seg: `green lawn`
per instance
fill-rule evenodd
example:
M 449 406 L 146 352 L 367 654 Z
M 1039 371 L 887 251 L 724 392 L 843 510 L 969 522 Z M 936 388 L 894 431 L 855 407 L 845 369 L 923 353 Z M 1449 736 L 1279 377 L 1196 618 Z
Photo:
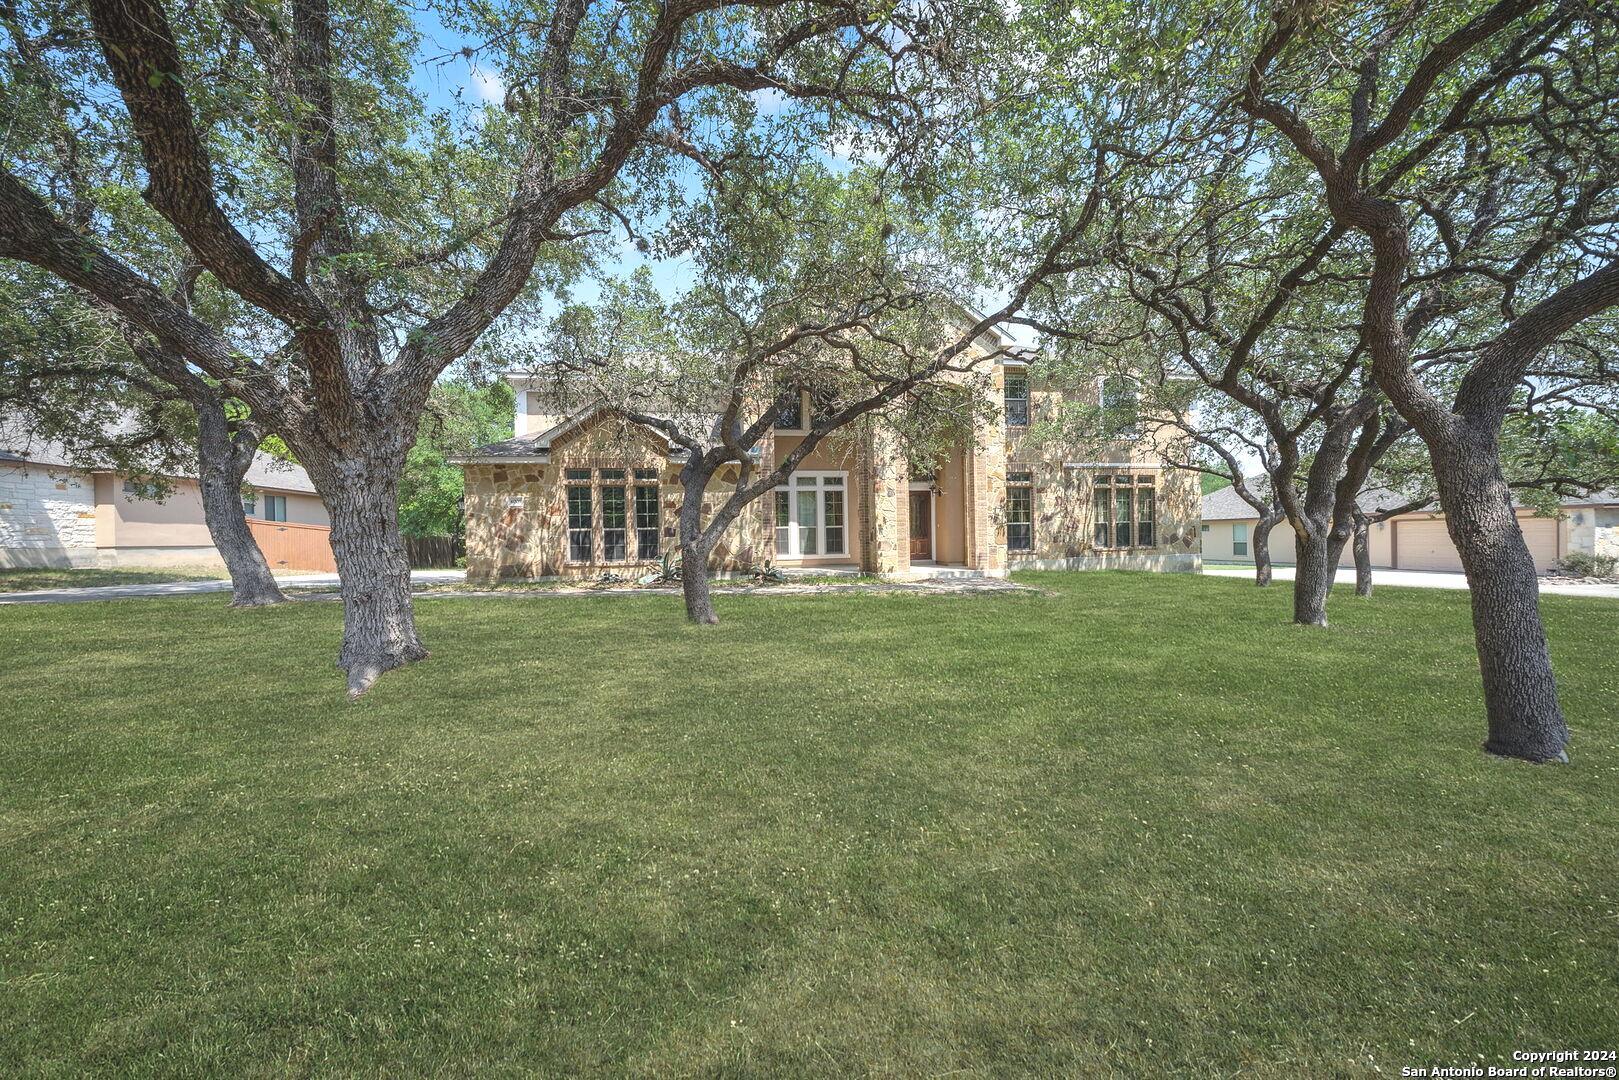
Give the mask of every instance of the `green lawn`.
M 226 577 L 223 571 L 177 569 L 151 570 L 80 568 L 0 568 L 0 593 L 5 593 L 54 589 L 166 583 L 191 580 L 210 580 Z
M 1572 768 L 1487 761 L 1465 593 L 1384 588 L 1368 603 L 1338 591 L 1325 633 L 1286 625 L 1289 592 L 1227 579 L 1093 573 L 1022 576 L 1048 595 L 719 597 L 719 628 L 685 626 L 675 598 L 434 599 L 417 604 L 433 657 L 347 705 L 333 662 L 341 609 L 326 601 L 231 612 L 219 596 L 0 610 L 0 1075 L 644 1075 L 1261 1076 L 1398 1075 L 1402 1064 L 1508 1063 L 1512 1050 L 1615 1047 L 1619 1029 L 1619 603 L 1550 596 L 1544 603 L 1574 737 Z

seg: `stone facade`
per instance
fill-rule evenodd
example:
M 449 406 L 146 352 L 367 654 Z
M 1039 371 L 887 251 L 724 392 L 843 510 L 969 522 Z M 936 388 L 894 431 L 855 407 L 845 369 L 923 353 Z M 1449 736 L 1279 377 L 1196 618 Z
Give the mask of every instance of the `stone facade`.
M 39 464 L 0 463 L 0 566 L 95 566 L 97 561 L 97 513 L 93 478 L 63 469 L 50 469 Z
M 909 466 L 904 448 L 890 427 L 878 420 L 867 434 L 860 449 L 857 490 L 863 493 L 864 526 L 861 531 L 861 566 L 869 572 L 889 576 L 902 575 L 910 571 L 909 536 Z
M 1025 468 L 1033 472 L 1033 549 L 1009 553 L 1011 568 L 1128 569 L 1193 572 L 1201 569 L 1201 478 L 1198 472 L 1166 466 L 1167 447 L 1153 441 L 1167 434 L 1150 434 L 1082 449 L 1059 445 L 1035 445 L 1028 437 L 1028 427 L 1007 427 L 1003 454 L 1004 468 Z M 1099 481 L 1118 476 L 1150 477 L 1154 498 L 1154 542 L 1151 546 L 1106 547 L 1096 544 L 1095 491 Z M 1036 385 L 1030 391 L 1030 414 L 1035 423 L 1053 417 L 1064 404 L 1100 404 L 1100 385 L 1065 389 Z
M 1564 512 L 1569 521 L 1567 550 L 1587 553 L 1607 557 L 1619 557 L 1619 505 L 1596 505 L 1568 510 Z
M 468 579 L 473 581 L 595 575 L 607 570 L 638 574 L 660 561 L 635 557 L 633 488 L 656 482 L 660 495 L 660 552 L 678 553 L 677 521 L 682 499 L 678 461 L 671 461 L 668 447 L 645 430 L 601 422 L 582 426 L 572 437 L 554 444 L 545 461 L 474 462 L 465 465 L 465 506 Z M 773 504 L 762 498 L 749 507 L 716 546 L 710 569 L 723 572 L 750 569 L 769 560 L 773 535 Z M 601 469 L 625 469 L 623 484 L 630 492 L 628 511 L 631 535 L 626 560 L 607 561 L 602 548 L 600 478 Z M 568 470 L 591 470 L 593 494 L 593 557 L 586 562 L 568 558 Z M 738 476 L 735 467 L 724 468 L 704 503 L 709 513 L 726 500 Z M 635 470 L 655 471 L 656 481 L 636 480 Z
M 1200 478 L 1196 473 L 1165 467 L 1163 449 L 1145 437 L 1086 452 L 1031 443 L 1026 426 L 1007 426 L 1001 411 L 1006 368 L 997 363 L 977 372 L 953 372 L 940 380 L 979 400 L 973 428 L 930 469 L 912 467 L 907 448 L 893 427 L 880 416 L 841 439 L 830 439 L 798 465 L 799 476 L 841 476 L 848 538 L 843 550 L 794 558 L 798 541 L 777 550 L 775 498 L 765 496 L 751 505 L 716 554 L 711 569 L 730 572 L 772 562 L 806 568 L 853 565 L 869 573 L 900 577 L 925 571 L 913 563 L 911 505 L 928 509 L 930 521 L 918 524 L 917 548 L 931 565 L 998 575 L 1019 567 L 1099 567 L 1190 571 L 1200 568 Z M 675 526 L 680 508 L 679 463 L 662 435 L 601 418 L 565 421 L 518 385 L 517 438 L 482 450 L 465 464 L 468 570 L 471 580 L 591 575 L 607 570 L 640 573 L 640 560 L 605 561 L 599 538 L 591 561 L 568 559 L 567 469 L 624 469 L 631 489 L 634 469 L 656 470 L 661 490 L 663 550 L 677 549 Z M 1097 478 L 1119 475 L 1153 492 L 1154 543 L 1149 546 L 1098 546 L 1092 515 Z M 1033 472 L 1031 550 L 1007 551 L 1008 469 Z M 1074 392 L 1042 387 L 1030 393 L 1035 419 L 1076 398 L 1100 397 L 1098 388 Z M 761 448 L 761 460 L 775 463 L 793 450 L 803 433 L 788 428 L 769 435 Z M 725 500 L 736 476 L 725 472 L 706 498 L 705 514 Z
M 1611 557 L 1619 557 L 1619 507 L 1598 508 L 1594 513 L 1593 532 L 1593 550 L 1596 555 Z

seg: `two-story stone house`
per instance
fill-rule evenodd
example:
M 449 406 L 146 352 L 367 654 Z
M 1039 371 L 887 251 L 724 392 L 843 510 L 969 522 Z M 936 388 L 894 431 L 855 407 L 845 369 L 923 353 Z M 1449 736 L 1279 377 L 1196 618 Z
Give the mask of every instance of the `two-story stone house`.
M 1129 568 L 1186 572 L 1199 569 L 1199 475 L 1167 466 L 1151 436 L 1121 438 L 1100 452 L 1076 453 L 1027 439 L 1031 424 L 1069 400 L 1099 401 L 1100 385 L 1060 388 L 1032 380 L 1026 365 L 1002 360 L 989 348 L 979 378 L 961 380 L 962 391 L 989 395 L 992 409 L 927 468 L 916 468 L 880 422 L 857 439 L 823 443 L 772 496 L 756 500 L 714 554 L 714 571 L 737 571 L 772 563 L 785 568 L 850 568 L 899 577 L 957 573 L 997 576 L 1012 568 Z M 464 460 L 468 577 L 475 581 L 641 571 L 677 547 L 675 527 L 683 493 L 678 481 L 684 451 L 658 432 L 626 426 L 600 412 L 556 413 L 531 378 L 517 372 L 509 376 L 516 392 L 515 438 L 480 448 Z M 767 461 L 780 462 L 804 436 L 814 403 L 808 394 L 783 410 L 758 452 Z M 730 468 L 712 489 L 718 502 L 737 473 Z

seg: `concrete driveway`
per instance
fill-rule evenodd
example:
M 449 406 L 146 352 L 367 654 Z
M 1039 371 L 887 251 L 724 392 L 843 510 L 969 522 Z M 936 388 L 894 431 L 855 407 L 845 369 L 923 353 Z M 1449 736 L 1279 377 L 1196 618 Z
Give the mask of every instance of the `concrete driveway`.
M 11 604 L 78 602 L 189 595 L 229 591 L 232 585 L 228 579 L 183 581 L 167 583 L 56 589 L 0 594 L 0 605 Z M 336 589 L 340 582 L 335 572 L 277 576 L 276 581 L 282 588 L 301 587 L 318 587 Z M 412 584 L 460 582 L 465 580 L 465 570 L 417 570 L 412 572 Z
M 1374 569 L 1373 574 L 1374 588 L 1385 586 L 1466 590 L 1468 586 L 1464 575 L 1460 573 L 1383 569 Z M 1619 585 L 1568 583 L 1542 578 L 1540 584 L 1540 593 L 1619 599 Z M 1252 579 L 1254 572 L 1252 564 L 1204 563 L 1203 570 L 1204 575 Z M 1295 567 L 1278 565 L 1273 568 L 1273 578 L 1277 581 L 1293 581 Z M 1354 585 L 1355 572 L 1352 567 L 1339 567 L 1335 579 L 1338 584 Z

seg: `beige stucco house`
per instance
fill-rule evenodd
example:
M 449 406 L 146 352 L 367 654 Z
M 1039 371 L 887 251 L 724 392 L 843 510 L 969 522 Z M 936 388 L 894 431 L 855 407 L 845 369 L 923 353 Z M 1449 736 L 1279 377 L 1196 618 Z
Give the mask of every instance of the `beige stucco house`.
M 1556 516 L 1543 516 L 1526 507 L 1517 507 L 1517 518 L 1538 571 L 1544 573 L 1571 551 L 1619 556 L 1619 492 L 1589 498 L 1564 500 Z M 1370 526 L 1369 551 L 1373 568 L 1462 572 L 1460 557 L 1450 538 L 1443 514 L 1424 511 L 1402 514 Z M 1253 562 L 1252 536 L 1259 516 L 1230 486 L 1205 496 L 1202 503 L 1202 551 L 1206 560 Z M 1280 566 L 1295 562 L 1295 534 L 1285 520 L 1274 527 L 1270 535 L 1271 560 Z M 1374 512 L 1382 506 L 1394 509 L 1394 496 L 1371 491 L 1360 499 L 1366 509 Z M 1353 551 L 1347 544 L 1339 562 L 1353 566 Z
M 1182 571 L 1199 569 L 1199 474 L 1168 467 L 1150 438 L 1122 437 L 1099 452 L 1069 452 L 1028 441 L 1029 424 L 1067 399 L 1099 400 L 1100 386 L 1061 389 L 1032 380 L 1026 365 L 999 360 L 990 346 L 980 370 L 956 379 L 962 391 L 988 397 L 973 430 L 929 462 L 913 465 L 890 429 L 879 421 L 856 438 L 819 446 L 780 489 L 751 505 L 715 553 L 713 570 L 724 572 L 763 566 L 852 569 L 898 577 L 955 574 L 999 576 L 1016 567 L 1065 568 L 1108 567 Z M 515 438 L 481 448 L 463 460 L 469 580 L 586 575 L 651 565 L 677 547 L 676 525 L 682 494 L 678 479 L 684 452 L 656 431 L 626 427 L 601 412 L 557 413 L 535 381 L 518 372 L 509 376 L 516 393 Z M 814 403 L 807 394 L 780 414 L 758 451 L 764 461 L 780 462 L 804 436 Z M 720 502 L 737 476 L 734 468 L 723 471 L 711 497 Z
M 60 445 L 35 441 L 9 448 L 0 442 L 0 567 L 224 567 L 207 531 L 198 481 L 189 475 L 168 478 L 171 490 L 161 499 L 150 498 L 142 485 L 119 473 L 82 468 Z M 325 508 L 304 469 L 259 453 L 244 478 L 244 510 L 272 568 L 325 569 L 317 560 L 322 547 L 329 561 L 329 523 Z M 280 552 L 282 545 L 293 551 L 312 550 L 315 561 Z

